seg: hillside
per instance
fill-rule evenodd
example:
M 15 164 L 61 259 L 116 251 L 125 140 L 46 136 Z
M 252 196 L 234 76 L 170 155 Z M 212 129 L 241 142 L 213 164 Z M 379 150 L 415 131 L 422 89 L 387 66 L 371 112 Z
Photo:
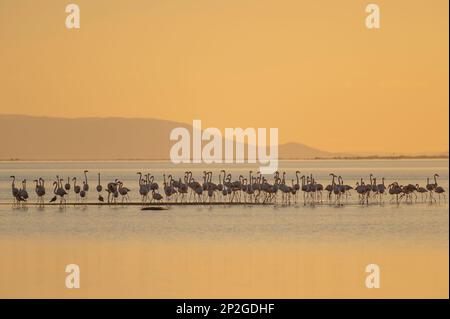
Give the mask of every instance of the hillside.
M 94 160 L 143 159 L 155 160 L 160 159 L 168 159 L 170 149 L 173 144 L 169 139 L 170 131 L 176 127 L 185 127 L 191 129 L 188 124 L 156 119 L 98 118 L 80 118 L 74 119 L 24 116 L 20 115 L 0 115 L 0 160 L 14 159 L 29 160 Z M 333 157 L 333 153 L 321 151 L 303 144 L 289 143 L 279 146 L 279 158 L 284 159 L 290 159 L 324 157 Z

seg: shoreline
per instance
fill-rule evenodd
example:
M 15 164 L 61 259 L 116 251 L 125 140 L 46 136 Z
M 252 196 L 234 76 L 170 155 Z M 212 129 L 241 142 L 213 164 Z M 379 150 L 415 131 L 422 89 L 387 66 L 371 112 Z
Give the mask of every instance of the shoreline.
M 338 156 L 336 157 L 325 157 L 303 158 L 279 158 L 278 161 L 325 161 L 342 160 L 346 161 L 369 160 L 422 160 L 420 159 L 427 160 L 425 159 L 432 160 L 434 159 L 439 160 L 448 160 L 450 156 L 353 156 Z M 169 162 L 170 164 L 170 159 L 0 159 L 0 163 L 41 162 Z M 235 164 L 231 163 L 229 164 L 223 164 L 226 165 Z M 203 163 L 195 164 L 196 165 L 200 165 Z M 250 163 L 241 163 L 244 164 L 252 164 Z M 212 163 L 215 164 L 221 164 L 219 163 Z

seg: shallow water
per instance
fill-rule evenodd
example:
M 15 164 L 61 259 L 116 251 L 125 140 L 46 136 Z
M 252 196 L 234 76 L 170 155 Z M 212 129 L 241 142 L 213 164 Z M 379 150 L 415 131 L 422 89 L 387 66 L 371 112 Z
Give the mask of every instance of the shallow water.
M 46 297 L 197 298 L 390 298 L 421 297 L 448 298 L 448 266 L 449 220 L 448 203 L 442 199 L 436 203 L 422 202 L 394 204 L 385 196 L 383 204 L 358 205 L 354 194 L 344 206 L 328 205 L 304 206 L 301 198 L 292 206 L 268 205 L 173 206 L 164 211 L 140 211 L 140 206 L 57 206 L 12 208 L 10 175 L 29 180 L 42 177 L 46 180 L 47 194 L 51 194 L 49 187 L 56 175 L 82 178 L 82 171 L 88 168 L 90 189 L 87 201 L 96 202 L 96 172 L 102 172 L 102 184 L 119 177 L 131 191 L 131 199 L 138 202 L 136 171 L 150 172 L 161 182 L 161 172 L 171 173 L 177 177 L 190 169 L 199 181 L 205 168 L 198 166 L 177 166 L 161 162 L 0 162 L 0 297 Z M 423 184 L 435 173 L 441 175 L 437 182 L 448 191 L 448 160 L 394 160 L 330 161 L 281 161 L 280 171 L 287 170 L 287 180 L 294 178 L 294 172 L 298 169 L 304 174 L 313 174 L 319 183 L 326 185 L 330 182 L 329 172 L 342 176 L 346 184 L 352 185 L 362 177 L 367 181 L 371 172 L 379 178 L 386 177 L 386 185 L 395 180 L 402 184 Z M 76 262 L 82 269 L 82 288 L 75 291 L 64 288 L 65 265 Z M 364 287 L 365 266 L 372 263 L 381 265 L 383 288 L 375 291 Z M 228 168 L 234 178 L 257 168 L 246 165 Z M 33 183 L 29 183 L 30 203 L 35 201 Z M 211 166 L 211 171 L 218 172 L 223 167 Z M 75 199 L 71 193 L 69 201 Z
M 152 211 L 142 212 L 138 206 L 78 206 L 68 205 L 64 208 L 54 207 L 39 208 L 31 205 L 25 208 L 13 208 L 5 203 L 11 203 L 10 175 L 14 174 L 18 180 L 26 179 L 30 181 L 42 176 L 46 181 L 47 190 L 46 201 L 53 195 L 49 186 L 57 174 L 62 178 L 77 176 L 78 180 L 83 180 L 82 170 L 88 169 L 90 189 L 87 202 L 96 202 L 97 172 L 101 172 L 103 185 L 118 177 L 131 191 L 131 201 L 139 201 L 137 171 L 151 172 L 160 183 L 164 172 L 180 178 L 185 170 L 192 170 L 196 179 L 201 180 L 203 168 L 199 166 L 178 166 L 165 162 L 0 162 L 0 217 L 0 237 L 69 236 L 116 239 L 145 238 L 165 240 L 187 238 L 203 240 L 210 239 L 218 240 L 227 239 L 312 241 L 354 240 L 362 237 L 366 240 L 394 239 L 399 242 L 421 244 L 431 241 L 442 244 L 448 243 L 448 203 L 443 199 L 438 203 L 421 202 L 420 194 L 417 203 L 397 205 L 391 202 L 389 196 L 384 196 L 383 203 L 362 207 L 356 204 L 357 195 L 353 193 L 344 207 L 329 205 L 304 206 L 301 194 L 296 204 L 286 207 L 272 205 L 264 206 L 194 206 L 172 207 L 167 211 Z M 448 191 L 448 160 L 367 160 L 343 161 L 327 160 L 323 161 L 281 161 L 280 171 L 287 170 L 287 180 L 295 178 L 295 170 L 299 169 L 304 174 L 313 174 L 319 183 L 326 185 L 330 182 L 328 174 L 332 172 L 342 176 L 346 184 L 353 185 L 362 177 L 367 181 L 369 172 L 378 178 L 385 177 L 386 185 L 395 180 L 402 184 L 411 183 L 425 185 L 427 177 L 432 177 L 434 173 L 440 174 L 439 183 Z M 249 165 L 242 165 L 229 171 L 235 177 L 248 174 Z M 28 190 L 31 197 L 30 202 L 35 202 L 34 185 L 28 181 Z M 222 167 L 212 166 L 211 171 L 218 172 Z M 71 192 L 69 201 L 76 199 Z M 218 182 L 217 174 L 214 179 Z

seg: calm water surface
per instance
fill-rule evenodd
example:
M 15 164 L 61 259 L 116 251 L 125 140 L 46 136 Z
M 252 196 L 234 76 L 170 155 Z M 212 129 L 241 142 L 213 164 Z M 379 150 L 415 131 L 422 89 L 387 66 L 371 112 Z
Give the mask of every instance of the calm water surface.
M 330 205 L 304 206 L 302 202 L 288 207 L 274 206 L 195 206 L 173 207 L 166 211 L 155 211 L 141 212 L 139 206 L 68 206 L 63 209 L 56 207 L 39 208 L 31 205 L 25 208 L 11 208 L 11 175 L 15 175 L 18 180 L 27 179 L 32 203 L 35 199 L 33 179 L 43 177 L 46 181 L 47 192 L 46 201 L 53 195 L 50 187 L 57 174 L 64 178 L 76 176 L 81 181 L 83 169 L 88 169 L 90 190 L 87 201 L 96 202 L 97 171 L 101 173 L 103 185 L 116 178 L 121 179 L 126 187 L 130 188 L 132 200 L 139 201 L 136 171 L 149 172 L 160 182 L 164 171 L 180 178 L 185 170 L 191 170 L 199 181 L 205 168 L 198 166 L 175 166 L 169 163 L 159 162 L 1 162 L 0 167 L 0 238 L 57 238 L 65 239 L 90 238 L 112 240 L 124 240 L 135 239 L 145 241 L 193 240 L 208 241 L 242 240 L 247 241 L 285 241 L 311 243 L 330 242 L 353 243 L 362 241 L 373 242 L 391 241 L 401 245 L 425 246 L 429 245 L 448 246 L 449 218 L 447 200 L 436 204 L 422 203 L 396 205 L 389 203 L 389 196 L 385 197 L 384 204 L 365 207 L 353 204 L 340 207 Z M 411 183 L 424 185 L 427 178 L 438 172 L 440 176 L 438 183 L 448 191 L 448 160 L 352 160 L 340 161 L 328 160 L 324 161 L 286 161 L 280 163 L 280 171 L 287 170 L 287 181 L 295 178 L 294 173 L 297 168 L 304 174 L 314 174 L 318 182 L 327 185 L 330 181 L 328 174 L 332 172 L 342 176 L 346 184 L 354 185 L 362 176 L 367 181 L 371 172 L 380 179 L 385 176 L 387 185 L 394 180 L 404 184 Z M 240 174 L 247 175 L 250 168 L 257 172 L 257 167 L 241 165 L 228 168 L 235 178 Z M 207 168 L 217 173 L 222 166 L 211 166 Z M 216 174 L 213 181 L 218 182 Z M 358 196 L 353 194 L 353 201 Z M 72 193 L 69 200 L 74 198 Z

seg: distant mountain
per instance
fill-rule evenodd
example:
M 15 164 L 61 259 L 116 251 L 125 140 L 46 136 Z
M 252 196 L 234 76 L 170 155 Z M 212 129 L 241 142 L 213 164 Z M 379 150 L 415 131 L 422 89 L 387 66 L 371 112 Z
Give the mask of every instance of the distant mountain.
M 303 144 L 297 143 L 288 143 L 279 145 L 279 159 L 297 159 L 302 158 L 300 159 L 322 158 L 330 158 L 338 155 L 337 154 L 320 150 Z
M 79 118 L 75 119 L 5 115 L 0 115 L 0 159 L 27 159 L 50 160 L 81 160 L 150 159 L 168 159 L 171 145 L 169 138 L 170 131 L 175 127 L 190 127 L 186 124 L 162 120 L 148 119 L 100 118 Z
M 175 142 L 169 140 L 169 134 L 174 127 L 183 127 L 192 132 L 191 125 L 172 121 L 152 119 L 118 118 L 75 118 L 77 119 L 26 116 L 20 115 L 0 115 L 0 160 L 122 160 L 162 160 L 169 159 L 170 149 Z M 357 157 L 358 155 L 325 152 L 300 143 L 287 143 L 279 146 L 279 159 L 303 159 L 340 157 L 342 158 Z
M 191 131 L 191 126 L 184 123 L 163 120 L 151 119 L 105 118 L 79 118 L 75 119 L 25 116 L 19 115 L 0 115 L 0 160 L 14 159 L 29 160 L 92 160 L 145 159 L 155 160 L 160 159 L 169 159 L 169 152 L 174 142 L 169 140 L 170 131 L 176 127 L 185 127 Z M 324 157 L 330 157 L 331 153 L 321 151 L 302 144 L 289 143 L 279 146 L 279 158 L 286 159 Z

